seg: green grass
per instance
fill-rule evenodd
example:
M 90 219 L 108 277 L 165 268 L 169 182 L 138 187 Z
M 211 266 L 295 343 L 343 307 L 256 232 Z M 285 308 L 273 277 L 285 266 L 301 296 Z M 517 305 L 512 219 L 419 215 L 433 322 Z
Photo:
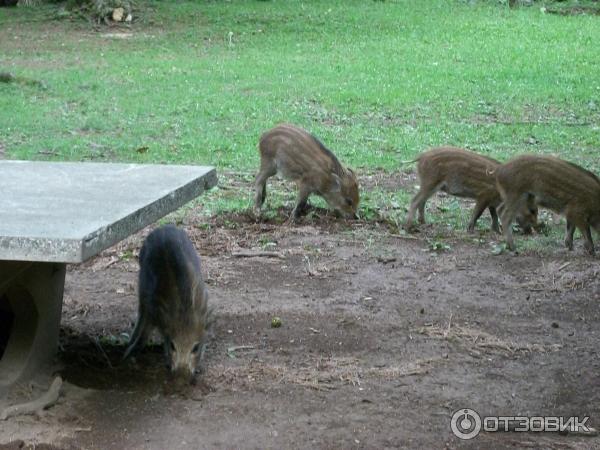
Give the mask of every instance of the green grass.
M 54 19 L 56 7 L 0 9 L 0 71 L 9 71 L 21 79 L 43 81 L 42 86 L 31 83 L 0 83 L 0 146 L 9 158 L 212 164 L 218 168 L 253 173 L 258 165 L 257 141 L 261 133 L 281 121 L 297 123 L 320 137 L 345 163 L 363 172 L 399 170 L 399 161 L 410 159 L 429 146 L 448 144 L 467 147 L 503 160 L 522 152 L 554 153 L 600 173 L 600 28 L 597 16 L 543 14 L 537 5 L 510 10 L 494 1 L 422 0 L 371 1 L 363 0 L 235 0 L 227 1 L 142 1 L 142 19 L 131 27 L 131 37 L 122 39 L 107 37 L 114 29 L 91 30 L 85 23 Z M 364 213 L 393 201 L 407 203 L 409 195 L 403 192 L 395 198 L 370 192 L 365 197 Z M 215 206 L 215 212 L 250 207 L 252 197 L 230 198 L 225 195 Z M 287 204 L 289 196 L 274 200 Z
M 244 170 L 255 170 L 258 159 L 255 145 L 261 132 L 281 121 L 295 122 L 313 131 L 347 163 L 358 168 L 395 170 L 398 160 L 410 158 L 426 147 L 446 143 L 470 147 L 499 158 L 526 151 L 555 153 L 600 169 L 596 153 L 600 145 L 600 28 L 596 17 L 582 16 L 570 17 L 542 14 L 537 7 L 509 10 L 490 2 L 469 3 L 446 0 L 376 2 L 357 0 L 300 2 L 236 0 L 228 2 L 148 2 L 143 21 L 133 26 L 131 39 L 103 38 L 111 29 L 95 32 L 78 23 L 44 20 L 50 10 L 3 9 L 0 13 L 1 70 L 44 82 L 47 88 L 18 84 L 0 84 L 0 139 L 10 157 L 210 164 Z M 144 154 L 135 151 L 141 147 L 150 147 Z

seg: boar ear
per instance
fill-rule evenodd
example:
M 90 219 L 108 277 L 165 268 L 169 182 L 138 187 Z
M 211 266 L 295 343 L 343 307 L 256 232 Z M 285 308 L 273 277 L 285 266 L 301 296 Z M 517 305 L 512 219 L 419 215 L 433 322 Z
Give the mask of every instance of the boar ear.
M 348 167 L 346 170 L 346 174 L 350 177 L 352 181 L 357 182 L 358 182 L 356 174 L 353 169 L 352 169 Z
M 332 179 L 330 189 L 331 192 L 340 192 L 341 190 L 341 181 L 340 177 L 336 174 L 332 172 Z
M 208 293 L 200 275 L 200 276 L 193 281 L 192 292 L 194 306 L 201 308 L 206 305 L 208 298 Z

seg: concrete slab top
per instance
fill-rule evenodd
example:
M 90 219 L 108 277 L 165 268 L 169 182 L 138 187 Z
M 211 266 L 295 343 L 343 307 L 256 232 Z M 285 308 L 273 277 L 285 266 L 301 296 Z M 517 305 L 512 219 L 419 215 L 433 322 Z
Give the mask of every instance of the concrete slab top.
M 83 261 L 180 207 L 217 183 L 216 171 L 213 167 L 164 165 L 14 161 L 0 161 L 0 260 L 54 262 L 74 263 Z

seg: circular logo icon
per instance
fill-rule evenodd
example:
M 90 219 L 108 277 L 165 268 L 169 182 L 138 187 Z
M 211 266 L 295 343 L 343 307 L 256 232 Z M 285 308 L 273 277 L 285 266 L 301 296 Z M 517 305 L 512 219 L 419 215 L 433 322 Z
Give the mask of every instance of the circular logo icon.
M 459 438 L 465 440 L 472 439 L 478 435 L 481 429 L 482 424 L 480 415 L 475 411 L 471 409 L 465 408 L 456 411 L 453 415 L 451 421 L 451 429 L 454 435 Z

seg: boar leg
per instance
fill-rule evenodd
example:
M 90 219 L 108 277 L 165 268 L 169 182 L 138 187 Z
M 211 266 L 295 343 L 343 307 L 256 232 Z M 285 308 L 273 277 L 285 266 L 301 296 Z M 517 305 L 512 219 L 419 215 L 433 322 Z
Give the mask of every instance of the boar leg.
M 425 217 L 424 213 L 425 209 L 425 202 L 424 202 L 419 206 L 418 211 L 418 221 L 420 224 L 424 224 L 425 222 Z
M 525 200 L 523 195 L 511 198 L 507 197 L 504 201 L 504 205 L 501 217 L 502 228 L 507 246 L 509 250 L 514 251 L 516 248 L 514 242 L 512 230 L 512 224 L 516 216 L 517 212 Z
M 497 211 L 495 207 L 491 206 L 488 207 L 492 221 L 491 230 L 495 232 L 496 233 L 500 233 L 500 231 L 498 217 Z
M 475 228 L 475 225 L 477 221 L 487 206 L 487 202 L 481 200 L 477 200 L 470 219 L 467 230 L 469 233 L 473 233 Z
M 427 201 L 437 190 L 437 186 L 433 185 L 427 186 L 421 185 L 419 192 L 415 196 L 411 202 L 411 203 L 407 217 L 405 226 L 407 229 L 412 227 L 415 212 L 418 208 L 419 214 L 419 223 L 424 225 L 425 221 L 424 212 L 425 205 Z
M 255 210 L 259 212 L 265 200 L 266 196 L 266 183 L 267 179 L 277 173 L 277 168 L 273 161 L 267 163 L 265 159 L 261 159 L 261 166 L 259 172 L 256 177 L 255 182 L 255 189 L 256 193 L 255 198 Z
M 297 220 L 304 211 L 306 211 L 308 198 L 312 192 L 308 185 L 303 183 L 299 185 L 299 191 L 296 204 L 292 212 L 291 219 L 293 221 Z
M 567 219 L 566 227 L 566 231 L 564 243 L 568 250 L 573 250 L 573 240 L 574 232 L 576 227 L 575 226 L 572 222 Z
M 579 229 L 584 239 L 584 248 L 590 255 L 594 255 L 595 253 L 594 245 L 591 233 L 590 224 L 580 217 L 581 212 L 567 209 L 566 213 L 567 225 L 567 234 L 565 238 L 565 243 L 566 245 L 570 244 L 570 249 L 573 249 L 573 232 L 574 228 Z
M 148 335 L 149 328 L 148 323 L 147 316 L 144 309 L 140 308 L 138 320 L 135 326 L 134 330 L 130 339 L 128 347 L 123 357 L 123 361 L 124 360 L 128 359 L 136 348 L 140 346 L 144 346 L 146 342 Z
M 585 241 L 584 246 L 585 250 L 591 255 L 594 255 L 595 253 L 594 245 L 591 233 L 590 226 L 586 224 L 586 225 L 578 227 L 583 236 Z

